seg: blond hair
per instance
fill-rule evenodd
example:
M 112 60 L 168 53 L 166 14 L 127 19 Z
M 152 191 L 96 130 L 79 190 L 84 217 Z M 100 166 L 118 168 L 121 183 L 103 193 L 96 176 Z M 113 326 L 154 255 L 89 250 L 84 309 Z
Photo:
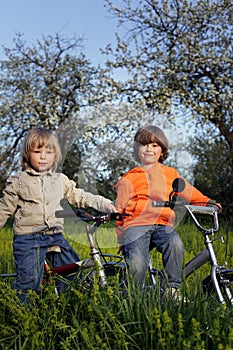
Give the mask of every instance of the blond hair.
M 138 153 L 140 144 L 145 145 L 155 142 L 159 143 L 158 144 L 162 149 L 162 153 L 158 161 L 162 164 L 167 158 L 169 153 L 168 152 L 168 141 L 164 133 L 159 127 L 151 125 L 146 126 L 142 127 L 136 132 L 134 139 L 134 143 L 133 154 L 135 160 L 139 163 L 140 163 L 140 159 Z
M 53 133 L 46 129 L 38 127 L 38 128 L 31 129 L 28 133 L 24 141 L 22 150 L 21 155 L 21 161 L 22 169 L 25 170 L 30 167 L 30 154 L 34 147 L 36 147 L 41 148 L 45 146 L 50 148 L 54 150 L 55 154 L 55 161 L 52 167 L 52 171 L 56 171 L 59 162 L 61 161 L 62 157 L 60 146 L 58 141 L 56 137 Z

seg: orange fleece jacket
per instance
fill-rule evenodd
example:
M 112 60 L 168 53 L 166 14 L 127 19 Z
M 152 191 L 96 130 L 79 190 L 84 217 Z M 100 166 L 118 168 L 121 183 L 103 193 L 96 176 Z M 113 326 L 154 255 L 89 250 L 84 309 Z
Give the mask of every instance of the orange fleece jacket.
M 174 226 L 175 214 L 173 210 L 169 208 L 158 208 L 152 207 L 152 201 L 168 201 L 172 188 L 172 183 L 175 178 L 180 177 L 175 168 L 169 167 L 159 163 L 155 163 L 148 171 L 139 166 L 135 167 L 125 174 L 121 178 L 114 187 L 117 191 L 116 206 L 117 210 L 121 213 L 128 213 L 130 216 L 125 217 L 122 222 L 118 222 L 118 227 L 117 231 L 120 244 L 120 237 L 124 230 L 132 226 L 153 225 L 158 224 Z M 179 194 L 179 197 L 190 203 L 198 203 L 198 205 L 206 205 L 211 199 L 205 196 L 188 182 L 185 180 L 185 190 Z

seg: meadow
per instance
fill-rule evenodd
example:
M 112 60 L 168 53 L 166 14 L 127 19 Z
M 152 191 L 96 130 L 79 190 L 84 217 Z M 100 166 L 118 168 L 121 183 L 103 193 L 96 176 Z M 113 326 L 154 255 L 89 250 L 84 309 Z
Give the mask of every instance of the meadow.
M 129 290 L 127 296 L 121 293 L 116 285 L 111 286 L 106 290 L 101 290 L 96 284 L 90 293 L 83 293 L 78 286 L 74 285 L 65 292 L 58 300 L 50 285 L 46 286 L 40 294 L 30 292 L 30 305 L 21 305 L 10 284 L 6 284 L 4 280 L 0 281 L 0 349 L 57 350 L 64 349 L 97 350 L 143 350 L 156 349 L 160 350 L 179 349 L 202 350 L 206 349 L 227 350 L 233 349 L 233 307 L 225 308 L 203 294 L 201 287 L 201 278 L 209 273 L 209 264 L 199 270 L 184 283 L 183 290 L 189 299 L 188 303 L 181 302 L 175 303 L 171 300 L 161 301 L 156 290 L 152 291 L 146 296 L 138 291 Z M 185 260 L 190 259 L 203 248 L 203 240 L 200 233 L 188 222 L 178 225 L 177 230 L 182 237 L 186 249 Z M 0 252 L 0 273 L 14 272 L 14 262 L 12 252 L 12 240 L 13 236 L 11 227 L 1 229 Z M 69 223 L 66 227 L 67 237 L 78 252 L 81 258 L 87 258 L 89 253 L 84 234 L 77 234 L 73 223 Z M 99 228 L 98 233 L 99 243 L 105 252 L 116 253 L 118 249 L 114 228 Z M 232 228 L 230 228 L 227 255 L 228 267 L 233 266 L 233 247 Z M 215 243 L 220 263 L 224 263 L 226 245 L 218 239 Z M 161 256 L 154 251 L 153 258 L 155 264 L 161 265 Z M 226 237 L 223 224 L 221 233 Z M 83 232 L 84 226 L 78 229 Z

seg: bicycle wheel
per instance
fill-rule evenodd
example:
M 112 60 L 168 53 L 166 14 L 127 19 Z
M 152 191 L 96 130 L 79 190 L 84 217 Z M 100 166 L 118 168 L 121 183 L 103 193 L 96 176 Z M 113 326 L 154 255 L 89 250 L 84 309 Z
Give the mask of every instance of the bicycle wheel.
M 233 268 L 220 268 L 217 272 L 217 273 L 216 277 L 219 284 L 220 289 L 226 303 L 233 305 Z M 217 294 L 214 287 L 211 277 L 211 275 L 208 275 L 202 282 L 203 290 L 213 301 L 213 299 L 217 300 Z
M 120 286 L 121 283 L 125 280 L 126 272 L 126 267 L 124 263 L 117 263 L 113 261 L 103 263 L 103 266 L 106 279 L 106 285 L 108 286 L 112 286 L 116 285 Z M 95 269 L 90 271 L 89 271 L 81 282 L 81 286 L 86 290 L 91 290 L 93 286 L 94 282 L 94 280 L 99 277 L 97 277 L 98 273 Z
M 109 261 L 111 262 L 104 263 L 103 265 L 105 273 L 107 280 L 107 284 L 110 285 L 119 285 L 126 280 L 126 266 L 125 264 L 120 262 L 116 263 L 113 261 L 114 262 Z
M 205 249 L 196 256 L 185 265 L 184 272 L 183 274 L 185 278 L 186 278 L 196 270 L 200 267 L 202 266 L 209 261 L 209 253 L 207 249 Z

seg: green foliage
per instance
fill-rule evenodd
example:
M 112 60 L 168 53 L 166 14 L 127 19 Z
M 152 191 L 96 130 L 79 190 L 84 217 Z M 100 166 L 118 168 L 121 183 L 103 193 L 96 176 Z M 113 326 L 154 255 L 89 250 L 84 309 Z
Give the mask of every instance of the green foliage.
M 10 273 L 15 271 L 14 264 L 12 249 L 12 242 L 13 236 L 12 229 L 10 228 L 5 228 L 1 231 L 0 250 L 0 269 L 1 273 Z
M 81 146 L 76 143 L 74 143 L 71 147 L 69 151 L 67 152 L 66 157 L 63 163 L 63 165 L 62 172 L 66 174 L 69 178 L 76 182 L 77 186 L 79 182 L 78 175 L 79 169 L 81 162 Z
M 114 190 L 114 186 L 117 182 L 117 181 L 125 172 L 129 170 L 135 166 L 135 164 L 132 160 L 131 162 L 125 159 L 122 159 L 120 155 L 118 159 L 112 159 L 108 162 L 103 170 L 96 176 L 98 176 L 97 181 L 97 187 L 98 193 L 104 196 L 108 193 L 108 198 L 110 198 L 114 201 L 116 197 L 116 190 Z
M 145 349 L 166 350 L 175 349 L 206 350 L 233 349 L 233 308 L 224 309 L 221 305 L 215 304 L 204 296 L 200 287 L 201 278 L 209 272 L 209 265 L 187 280 L 183 293 L 189 297 L 189 303 L 175 303 L 169 299 L 161 303 L 158 290 L 154 290 L 144 296 L 130 284 L 130 293 L 127 295 L 120 293 L 117 286 L 112 286 L 103 291 L 97 284 L 90 293 L 82 293 L 76 284 L 71 285 L 66 292 L 58 300 L 50 286 L 46 286 L 39 295 L 31 291 L 30 296 L 31 302 L 27 305 L 21 305 L 14 291 L 4 282 L 0 282 L 0 330 L 1 334 L 0 349 L 28 349 L 67 350 L 71 349 L 84 350 L 138 350 Z M 185 258 L 189 259 L 198 251 L 203 248 L 201 234 L 188 224 L 179 225 L 178 230 L 181 235 L 187 250 Z M 12 230 L 2 229 L 0 245 L 1 273 L 6 272 L 3 260 L 7 260 L 13 269 L 11 240 L 12 242 Z M 85 244 L 73 239 L 75 235 L 71 233 L 72 244 L 84 258 L 89 253 Z M 225 259 L 224 252 L 224 246 L 217 240 L 217 250 L 221 261 Z M 161 255 L 155 252 L 153 257 L 157 263 L 161 263 Z M 229 251 L 233 252 L 232 241 L 230 241 Z M 113 253 L 116 248 L 111 247 L 109 251 Z M 100 236 L 108 234 L 103 231 Z M 113 234 L 112 228 L 109 235 Z
M 229 144 L 233 145 L 232 118 L 233 103 L 232 88 L 232 54 L 231 49 L 233 21 L 232 14 L 233 5 L 231 0 L 218 1 L 208 0 L 204 1 L 170 0 L 163 1 L 149 0 L 141 0 L 137 2 L 125 0 L 115 6 L 114 1 L 106 0 L 110 11 L 118 20 L 121 31 L 117 36 L 116 48 L 109 44 L 105 51 L 114 58 L 108 61 L 109 69 L 126 69 L 130 78 L 122 84 L 113 82 L 113 86 L 118 86 L 118 91 L 126 95 L 130 101 L 143 100 L 149 108 L 156 109 L 172 115 L 174 111 L 174 105 L 184 113 L 184 106 L 191 112 L 192 125 L 194 115 L 202 126 L 208 120 L 216 126 Z M 185 121 L 189 122 L 189 117 L 186 109 L 186 116 Z
M 196 161 L 193 167 L 193 172 L 195 180 L 195 186 L 201 191 L 213 199 L 217 200 L 223 207 L 223 213 L 228 220 L 228 221 L 232 222 L 233 206 L 232 200 L 233 192 L 233 179 L 232 175 L 233 159 L 232 150 L 224 139 L 218 136 L 215 137 L 209 136 L 208 131 L 202 134 L 201 134 L 195 138 L 195 143 L 191 139 L 190 151 L 195 157 Z

